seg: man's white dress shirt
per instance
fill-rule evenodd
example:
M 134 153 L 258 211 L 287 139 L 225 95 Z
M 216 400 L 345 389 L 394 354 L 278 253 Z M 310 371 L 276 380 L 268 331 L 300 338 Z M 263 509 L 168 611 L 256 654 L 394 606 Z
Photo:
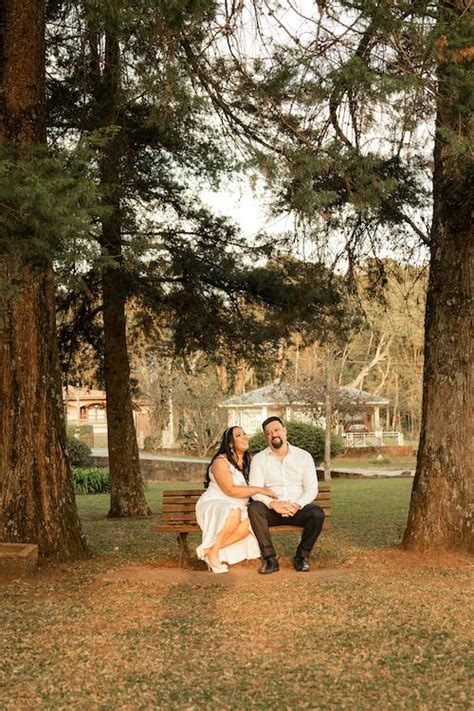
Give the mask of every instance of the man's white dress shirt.
M 258 453 L 252 459 L 249 481 L 250 486 L 269 487 L 278 495 L 279 500 L 292 502 L 298 504 L 301 508 L 314 501 L 318 491 L 318 483 L 315 465 L 312 457 L 307 451 L 292 445 L 288 444 L 288 454 L 283 458 L 278 458 L 269 447 Z M 254 500 L 263 502 L 268 506 L 273 499 L 261 494 L 252 496 Z

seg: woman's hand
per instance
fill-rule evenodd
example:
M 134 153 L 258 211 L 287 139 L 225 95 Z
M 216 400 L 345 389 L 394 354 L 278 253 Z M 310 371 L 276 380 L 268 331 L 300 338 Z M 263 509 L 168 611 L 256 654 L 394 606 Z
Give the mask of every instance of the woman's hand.
M 279 497 L 278 496 L 274 491 L 267 487 L 262 487 L 261 490 L 261 494 L 268 496 L 273 499 L 277 499 Z

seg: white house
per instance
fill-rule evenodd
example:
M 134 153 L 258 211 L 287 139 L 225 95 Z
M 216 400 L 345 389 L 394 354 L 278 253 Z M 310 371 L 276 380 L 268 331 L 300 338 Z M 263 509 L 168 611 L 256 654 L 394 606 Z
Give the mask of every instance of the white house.
M 301 401 L 302 397 L 295 388 L 286 383 L 265 386 L 222 402 L 219 407 L 227 412 L 228 426 L 239 424 L 249 434 L 253 434 L 260 430 L 262 421 L 270 416 L 275 415 L 285 420 L 312 422 L 325 426 L 324 413 L 324 393 L 322 389 L 315 386 L 315 390 L 311 394 L 311 404 Z M 339 416 L 338 430 L 346 439 L 348 446 L 360 446 L 394 444 L 403 445 L 403 437 L 402 433 L 388 431 L 390 401 L 384 397 L 352 388 L 340 386 L 334 390 L 334 410 Z

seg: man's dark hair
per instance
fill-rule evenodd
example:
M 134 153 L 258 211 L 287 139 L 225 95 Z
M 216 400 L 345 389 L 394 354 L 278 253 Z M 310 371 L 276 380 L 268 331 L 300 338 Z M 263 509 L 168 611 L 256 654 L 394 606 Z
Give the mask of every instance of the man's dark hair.
M 277 416 L 271 416 L 269 417 L 263 421 L 262 426 L 262 430 L 265 431 L 265 427 L 270 423 L 274 421 L 278 421 L 283 427 L 283 421 Z

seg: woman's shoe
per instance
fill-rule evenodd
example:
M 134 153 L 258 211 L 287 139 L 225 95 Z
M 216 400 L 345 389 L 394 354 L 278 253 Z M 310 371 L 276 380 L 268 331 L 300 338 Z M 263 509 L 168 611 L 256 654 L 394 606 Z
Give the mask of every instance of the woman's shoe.
M 208 562 L 204 552 L 205 550 L 202 545 L 201 545 L 196 548 L 196 554 L 198 559 L 204 561 L 208 566 L 209 568 L 210 564 L 209 562 Z M 214 566 L 214 568 L 218 567 L 222 567 L 226 570 L 221 572 L 228 572 L 228 567 L 226 563 L 220 563 L 219 566 Z
M 208 568 L 212 573 L 219 574 L 227 573 L 230 571 L 229 570 L 226 564 L 213 565 L 206 556 L 203 559 L 206 564 L 207 564 Z

